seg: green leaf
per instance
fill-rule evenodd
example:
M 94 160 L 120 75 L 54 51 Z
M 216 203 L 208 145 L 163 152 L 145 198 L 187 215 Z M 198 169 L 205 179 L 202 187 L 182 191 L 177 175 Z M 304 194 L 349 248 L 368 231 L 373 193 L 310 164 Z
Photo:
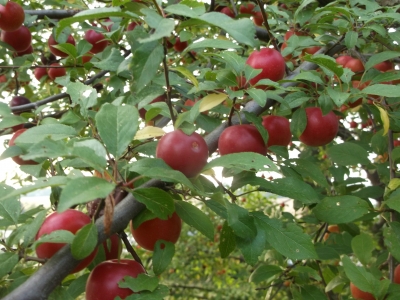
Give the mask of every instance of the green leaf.
M 151 158 L 144 158 L 129 165 L 129 169 L 131 172 L 135 172 L 139 174 L 147 177 L 154 178 L 162 180 L 169 182 L 174 182 L 183 184 L 192 189 L 196 189 L 195 188 L 189 179 L 184 175 L 180 172 L 172 169 L 161 159 Z
M 0 198 L 0 201 L 4 199 L 6 199 L 25 194 L 40 189 L 42 189 L 47 187 L 65 185 L 69 180 L 67 177 L 63 176 L 52 176 L 54 177 L 46 178 L 40 178 L 33 183 L 35 184 L 30 185 L 26 185 L 6 195 L 2 194 Z
M 21 212 L 21 205 L 17 197 L 15 195 L 14 197 L 10 197 L 3 200 L 0 200 L 0 216 L 1 218 L 9 221 L 14 224 L 18 224 L 18 219 Z M 0 183 L 0 190 L 2 195 L 8 195 L 15 191 L 15 189 L 3 183 Z
M 326 188 L 330 187 L 325 176 L 317 165 L 312 162 L 308 160 L 302 159 L 298 159 L 294 160 L 291 160 L 297 164 L 295 166 L 291 164 L 290 166 L 297 172 L 303 176 L 303 178 L 307 178 L 308 177 L 310 178 L 321 186 Z
M 195 49 L 208 48 L 230 49 L 232 49 L 242 48 L 241 46 L 232 42 L 228 40 L 218 39 L 201 39 L 200 41 L 196 41 L 189 45 L 185 50 L 185 52 Z
M 368 86 L 362 90 L 363 93 L 371 95 L 376 95 L 386 97 L 398 97 L 400 94 L 400 86 L 398 85 L 378 84 L 374 84 L 376 85 L 372 85 Z
M 92 139 L 85 139 L 87 140 L 76 141 L 73 146 L 72 155 L 77 157 L 84 161 L 87 164 L 91 166 L 96 170 L 102 173 L 108 164 L 106 159 L 107 155 L 106 151 L 104 147 L 98 140 Z
M 4 117 L 7 116 L 9 116 L 11 113 L 11 109 L 8 104 L 4 103 L 1 102 L 0 105 L 0 115 Z
M 174 4 L 166 7 L 165 10 L 166 11 L 172 14 L 194 18 L 201 15 L 205 12 L 204 4 L 201 6 L 195 8 L 187 6 L 188 5 L 178 4 Z
M 254 270 L 254 271 L 250 276 L 249 281 L 258 284 L 263 281 L 265 281 L 274 276 L 282 272 L 283 271 L 280 266 L 272 265 L 268 265 L 262 264 Z
M 143 273 L 141 273 L 135 278 L 129 276 L 125 276 L 123 281 L 118 282 L 118 286 L 121 288 L 128 288 L 135 292 L 135 293 L 143 291 L 149 291 L 153 292 L 158 286 L 160 280 L 156 277 L 152 277 L 147 274 Z
M 7 116 L 2 118 L 0 122 L 0 129 L 4 129 L 12 127 L 21 124 L 29 122 L 27 121 L 29 120 L 25 118 L 20 116 L 16 116 L 12 115 L 14 116 Z
M 249 213 L 246 209 L 239 206 L 233 203 L 225 201 L 225 205 L 227 209 L 228 216 L 227 220 L 229 225 L 232 229 L 236 235 L 242 238 L 248 238 L 253 239 L 256 235 L 257 231 L 254 222 L 253 218 L 249 214 Z
M 104 198 L 108 196 L 114 189 L 115 185 L 102 178 L 94 177 L 81 177 L 69 181 L 63 189 L 61 193 L 59 204 L 57 208 L 57 212 L 62 212 L 71 207 L 78 204 L 86 203 L 97 198 Z
M 389 227 L 385 227 L 383 232 L 384 236 L 384 242 L 386 246 L 387 246 L 394 258 L 399 261 L 400 259 L 400 223 L 398 222 L 391 222 Z
M 262 107 L 265 106 L 267 100 L 267 96 L 266 92 L 260 89 L 255 88 L 251 88 L 246 90 L 247 92 L 250 96 L 258 105 Z
M 304 204 L 311 204 L 319 202 L 319 197 L 316 191 L 308 184 L 294 177 L 288 177 L 284 178 L 281 178 L 270 181 L 261 178 L 257 179 L 252 184 L 261 186 L 262 190 L 266 191 L 282 196 L 288 197 L 299 201 Z
M 306 55 L 303 59 L 306 61 L 312 62 L 318 65 L 325 70 L 326 70 L 333 73 L 339 77 L 341 77 L 343 73 L 343 68 L 338 66 L 335 60 L 331 57 L 326 55 L 320 54 L 316 55 Z
M 93 62 L 93 65 L 97 67 L 102 70 L 117 71 L 120 64 L 124 61 L 124 57 L 121 55 L 120 51 L 115 48 L 112 48 L 111 51 L 107 57 L 98 62 Z
M 54 231 L 49 234 L 42 235 L 38 240 L 33 243 L 32 248 L 35 249 L 39 245 L 43 243 L 63 243 L 70 244 L 73 242 L 75 235 L 69 231 L 67 230 L 58 230 Z
M 290 123 L 290 129 L 294 136 L 298 138 L 303 132 L 305 129 L 307 125 L 307 117 L 305 109 L 302 108 L 298 108 L 293 114 L 292 119 Z
M 150 188 L 139 188 L 135 189 L 132 193 L 135 198 L 140 202 L 146 205 L 147 209 L 151 211 L 159 218 L 163 220 L 167 220 L 168 218 L 175 210 L 174 200 L 170 194 L 158 188 L 152 187 Z
M 227 222 L 228 221 L 225 221 L 221 230 L 220 236 L 219 251 L 221 255 L 221 258 L 225 258 L 229 256 L 229 254 L 233 252 L 235 250 L 236 246 L 236 238 L 234 232 L 231 227 L 230 228 Z
M 133 139 L 138 129 L 138 119 L 139 117 L 137 109 L 133 106 L 128 105 L 122 106 L 116 106 L 107 103 L 103 105 L 96 115 L 96 121 L 100 137 L 105 144 L 109 152 L 118 158 L 125 152 L 128 146 Z
M 71 252 L 75 259 L 79 260 L 84 258 L 88 256 L 95 250 L 97 246 L 98 234 L 96 225 L 94 223 L 90 223 L 81 228 L 76 234 L 72 242 L 71 247 Z
M 325 293 L 316 286 L 312 285 L 301 286 L 301 293 L 302 299 L 317 300 L 328 299 Z
M 19 143 L 23 144 L 24 143 L 37 143 L 47 138 L 49 138 L 55 141 L 78 135 L 77 134 L 76 130 L 72 127 L 66 125 L 60 124 L 43 124 L 43 125 L 30 128 L 24 132 L 16 138 L 15 142 L 18 146 Z
M 369 235 L 364 233 L 360 233 L 362 234 L 355 236 L 352 240 L 351 244 L 355 255 L 360 261 L 363 265 L 367 265 L 372 257 L 372 253 L 375 248 L 372 237 Z
M 68 287 L 68 293 L 73 299 L 77 299 L 83 292 L 85 292 L 86 283 L 90 273 L 87 273 L 83 275 L 74 280 Z
M 238 42 L 241 44 L 244 44 L 253 47 L 257 46 L 255 38 L 255 28 L 253 22 L 249 19 L 245 18 L 236 20 L 229 17 L 227 15 L 215 12 L 210 12 L 205 14 L 198 18 L 199 19 L 224 30 Z
M 272 219 L 260 212 L 254 212 L 253 215 L 258 226 L 257 227 L 264 230 L 267 242 L 280 253 L 290 259 L 296 260 L 301 259 L 315 259 L 318 257 L 313 244 L 309 235 L 304 233 L 301 228 L 290 222 L 285 228 L 279 219 Z
M 257 153 L 249 152 L 239 153 L 229 154 L 216 158 L 207 164 L 203 169 L 203 171 L 206 170 L 211 169 L 215 167 L 224 167 L 228 168 L 233 167 L 243 170 L 247 170 L 274 171 L 279 172 L 279 171 L 275 164 L 267 157 Z
M 158 41 L 154 41 L 142 45 L 133 53 L 133 57 L 131 63 L 130 68 L 133 74 L 136 84 L 135 88 L 137 92 L 141 91 L 144 88 L 153 80 L 157 73 L 164 56 L 164 50 L 162 45 Z
M 56 37 L 62 32 L 64 28 L 73 24 L 73 23 L 87 21 L 93 19 L 100 19 L 107 18 L 115 16 L 116 17 L 123 17 L 130 18 L 131 16 L 125 12 L 121 12 L 121 9 L 118 7 L 108 7 L 104 8 L 93 8 L 82 11 L 76 14 L 72 17 L 63 19 L 59 21 L 56 31 Z
M 353 284 L 363 291 L 375 294 L 374 292 L 379 289 L 380 282 L 372 274 L 367 272 L 365 268 L 356 266 L 351 260 L 348 256 L 343 256 L 342 261 L 344 269 L 346 275 Z
M 207 215 L 195 206 L 187 202 L 183 201 L 175 201 L 175 205 L 176 211 L 178 215 L 184 222 L 193 227 L 199 231 L 208 238 L 213 241 L 214 239 L 214 228 L 212 223 Z
M 355 47 L 357 45 L 358 37 L 358 33 L 353 31 L 348 31 L 345 36 L 345 44 L 347 49 L 351 49 Z
M 6 275 L 11 272 L 17 263 L 18 263 L 19 259 L 18 253 L 13 253 L 7 252 L 5 253 L 0 253 L 0 278 L 4 277 Z
M 142 9 L 141 12 L 145 15 L 144 18 L 149 27 L 153 29 L 149 37 L 147 38 L 140 38 L 138 39 L 140 43 L 146 43 L 159 40 L 161 38 L 170 36 L 175 27 L 175 23 L 174 19 L 164 18 L 155 11 L 150 9 Z
M 351 222 L 359 218 L 368 213 L 369 209 L 368 203 L 360 198 L 353 196 L 337 196 L 333 197 L 328 197 L 324 198 L 321 202 L 317 204 L 313 211 L 316 217 L 320 220 L 331 224 L 335 224 L 346 223 Z
M 23 246 L 26 247 L 31 244 L 35 236 L 39 230 L 46 217 L 47 213 L 47 211 L 46 210 L 42 210 L 37 214 L 35 216 L 32 220 L 30 223 L 30 221 L 26 221 L 24 225 L 27 225 L 24 229 L 23 237 L 24 243 L 23 241 Z
M 327 153 L 331 160 L 336 163 L 344 166 L 361 164 L 364 165 L 368 165 L 370 162 L 368 158 L 368 152 L 362 147 L 356 144 L 349 142 L 344 143 L 335 145 L 327 149 Z
M 366 71 L 368 70 L 377 64 L 390 59 L 397 58 L 400 56 L 400 52 L 392 51 L 385 51 L 378 53 L 371 56 L 368 60 L 365 65 L 365 69 Z
M 164 272 L 171 262 L 173 257 L 175 253 L 175 247 L 173 243 L 162 240 L 158 240 L 155 245 L 154 247 L 154 251 L 152 259 L 153 263 L 153 270 L 156 276 L 157 276 Z
M 95 89 L 80 82 L 71 82 L 67 84 L 67 91 L 73 103 L 77 105 L 80 105 L 80 111 L 83 116 L 87 116 L 88 112 L 86 111 L 91 107 L 97 104 L 97 92 Z
M 255 237 L 248 236 L 244 238 L 237 236 L 236 241 L 237 247 L 240 249 L 247 264 L 251 265 L 255 265 L 259 260 L 260 254 L 261 256 L 265 249 L 266 243 L 266 238 L 265 234 L 263 230 L 257 230 Z
M 47 138 L 31 146 L 27 151 L 29 153 L 19 156 L 26 160 L 41 158 L 56 158 L 70 155 L 71 149 L 67 147 L 65 141 L 62 140 L 56 141 Z
M 148 291 L 143 291 L 139 293 L 135 293 L 125 298 L 125 300 L 162 300 L 169 296 L 170 294 L 168 287 L 164 285 L 159 285 L 156 290 L 152 292 Z

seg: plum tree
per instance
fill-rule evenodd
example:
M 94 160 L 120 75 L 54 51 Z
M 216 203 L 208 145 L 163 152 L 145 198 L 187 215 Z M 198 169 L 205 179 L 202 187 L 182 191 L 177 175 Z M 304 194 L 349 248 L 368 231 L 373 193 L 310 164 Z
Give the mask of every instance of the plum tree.
M 0 133 L 1 137 L 0 176 L 0 299 L 78 299 L 92 295 L 105 296 L 89 284 L 106 259 L 134 260 L 142 272 L 135 277 L 111 277 L 114 289 L 126 291 L 130 298 L 163 299 L 347 299 L 357 289 L 377 299 L 397 299 L 399 291 L 395 266 L 400 262 L 398 237 L 400 233 L 398 197 L 400 119 L 399 18 L 397 1 L 289 1 L 275 2 L 183 1 L 29 1 L 0 1 Z M 176 215 L 180 222 L 179 243 L 167 238 L 150 252 L 133 236 L 128 223 L 147 224 L 153 220 L 165 220 Z M 56 230 L 36 240 L 35 235 L 53 214 L 62 214 L 70 210 L 85 214 L 86 224 L 79 231 Z M 35 252 L 48 244 L 65 245 L 50 257 Z M 70 274 L 94 249 L 100 249 L 91 263 L 76 273 Z M 144 238 L 152 241 L 162 229 L 155 229 Z M 31 199 L 46 194 L 44 206 Z M 10 20 L 8 13 L 11 6 L 18 8 Z M 12 101 L 21 95 L 31 102 Z M 117 234 L 123 245 L 113 242 Z M 75 227 L 78 217 L 69 220 Z M 20 165 L 11 161 L 20 158 Z

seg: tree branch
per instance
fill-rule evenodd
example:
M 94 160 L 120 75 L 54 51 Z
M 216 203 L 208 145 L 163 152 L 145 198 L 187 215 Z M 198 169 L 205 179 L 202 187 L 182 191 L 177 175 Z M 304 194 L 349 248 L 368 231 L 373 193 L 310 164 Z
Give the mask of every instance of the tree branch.
M 24 10 L 25 14 L 30 15 L 34 15 L 38 17 L 38 19 L 43 19 L 47 17 L 51 19 L 61 19 L 71 17 L 80 12 L 79 10 Z

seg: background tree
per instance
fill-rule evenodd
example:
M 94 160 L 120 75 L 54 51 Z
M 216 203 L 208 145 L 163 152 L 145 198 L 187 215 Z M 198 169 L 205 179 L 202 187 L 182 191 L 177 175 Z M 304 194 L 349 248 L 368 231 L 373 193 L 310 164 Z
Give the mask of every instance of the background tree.
M 397 162 L 400 157 L 398 136 L 400 131 L 399 98 L 399 6 L 366 0 L 352 1 L 210 2 L 184 1 L 52 1 L 12 2 L 0 0 L 1 133 L 11 138 L 0 159 L 13 159 L 22 172 L 19 188 L 10 178 L 1 184 L 0 205 L 0 295 L 6 299 L 67 299 L 101 297 L 135 299 L 338 299 L 395 299 L 400 291 L 399 245 L 400 235 Z M 51 189 L 49 210 L 40 206 L 24 211 L 19 200 L 20 196 L 44 188 Z M 134 242 L 131 231 L 141 231 L 146 245 Z M 106 282 L 112 286 L 103 291 L 99 290 Z

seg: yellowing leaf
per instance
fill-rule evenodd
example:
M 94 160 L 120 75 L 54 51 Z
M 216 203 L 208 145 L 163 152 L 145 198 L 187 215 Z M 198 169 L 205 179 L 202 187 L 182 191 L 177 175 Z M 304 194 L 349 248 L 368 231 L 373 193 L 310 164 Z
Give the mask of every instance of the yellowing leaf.
M 386 135 L 388 132 L 390 123 L 389 122 L 389 117 L 386 110 L 385 110 L 381 107 L 377 105 L 376 106 L 380 112 L 380 116 L 383 123 L 383 129 L 384 127 L 383 135 Z
M 135 138 L 137 140 L 141 140 L 156 137 L 162 136 L 166 133 L 160 128 L 151 126 L 146 126 L 146 127 L 140 130 L 136 133 Z
M 396 190 L 400 185 L 400 179 L 398 178 L 393 178 L 395 179 L 391 179 L 388 185 L 388 188 L 391 190 Z
M 192 72 L 187 69 L 184 67 L 177 67 L 175 68 L 169 68 L 172 70 L 176 71 L 180 73 L 185 77 L 192 82 L 195 87 L 198 87 L 199 84 L 196 78 L 192 73 Z
M 202 112 L 207 111 L 215 107 L 221 103 L 228 97 L 226 94 L 222 93 L 217 93 L 219 94 L 210 94 L 203 98 L 201 101 L 199 108 L 199 112 Z

